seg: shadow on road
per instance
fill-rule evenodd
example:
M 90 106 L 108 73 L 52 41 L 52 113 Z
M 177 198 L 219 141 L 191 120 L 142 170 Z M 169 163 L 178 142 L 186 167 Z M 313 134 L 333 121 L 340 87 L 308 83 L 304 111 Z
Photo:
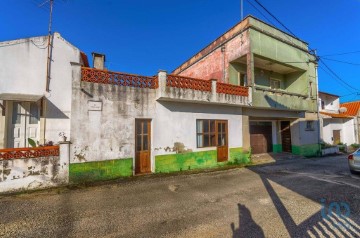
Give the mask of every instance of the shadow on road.
M 235 229 L 235 224 L 231 222 L 231 227 L 233 235 L 232 236 L 233 238 L 248 237 L 251 233 L 251 237 L 258 237 L 260 238 L 265 237 L 263 231 L 260 226 L 256 224 L 251 215 L 251 213 L 249 209 L 244 205 L 238 204 L 239 220 L 239 224 L 238 228 Z
M 253 167 L 249 170 L 259 175 L 262 182 L 267 192 L 290 236 L 291 237 L 360 237 L 360 227 L 357 221 L 356 217 L 359 211 L 358 202 L 352 198 L 357 196 L 358 190 L 348 186 L 342 186 L 329 180 L 316 180 L 310 176 L 296 175 L 291 176 L 285 173 L 276 172 L 271 169 L 263 170 L 262 167 Z M 297 196 L 309 199 L 321 205 L 321 209 L 316 213 L 297 223 L 295 222 L 294 218 L 297 214 L 302 212 L 301 210 L 289 212 L 283 201 L 284 197 L 279 195 L 276 188 L 271 184 L 276 184 L 294 192 L 294 196 Z M 233 233 L 233 237 L 249 237 L 249 233 L 253 237 L 264 237 L 263 230 L 251 219 L 251 212 L 244 206 L 239 205 L 239 228 L 235 230 L 232 223 L 231 226 Z M 266 167 L 276 166 L 276 162 L 275 164 Z

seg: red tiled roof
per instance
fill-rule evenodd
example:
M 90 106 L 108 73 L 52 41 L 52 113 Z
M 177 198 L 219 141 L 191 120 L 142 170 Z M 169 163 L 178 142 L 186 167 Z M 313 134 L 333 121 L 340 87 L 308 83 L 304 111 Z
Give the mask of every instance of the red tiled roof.
M 321 114 L 332 117 L 333 118 L 351 118 L 351 116 L 343 113 L 339 114 L 335 113 L 321 112 L 319 113 Z
M 82 61 L 84 65 L 82 66 L 86 67 L 89 67 L 88 57 L 87 56 L 84 52 L 80 52 L 80 56 Z
M 348 109 L 347 110 L 344 114 L 351 116 L 355 116 L 357 115 L 360 108 L 360 101 L 355 101 L 357 102 L 350 102 L 341 104 L 340 107 L 344 107 Z

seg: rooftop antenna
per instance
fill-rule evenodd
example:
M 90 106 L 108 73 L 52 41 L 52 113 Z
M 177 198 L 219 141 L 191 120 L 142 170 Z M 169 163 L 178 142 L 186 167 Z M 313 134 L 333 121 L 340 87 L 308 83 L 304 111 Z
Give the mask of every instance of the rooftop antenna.
M 240 6 L 241 10 L 240 8 L 241 12 L 241 22 L 243 19 L 243 0 L 240 0 Z
M 49 88 L 50 82 L 52 55 L 52 24 L 53 10 L 54 0 L 46 0 L 38 5 L 38 7 L 42 7 L 49 3 L 49 14 L 48 33 L 48 38 L 47 53 L 47 57 L 46 76 L 46 92 L 50 92 L 50 86 Z

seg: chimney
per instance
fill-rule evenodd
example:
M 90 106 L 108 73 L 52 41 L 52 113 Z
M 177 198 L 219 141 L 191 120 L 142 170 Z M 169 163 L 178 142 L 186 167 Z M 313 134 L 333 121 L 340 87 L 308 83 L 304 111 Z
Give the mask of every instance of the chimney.
M 106 68 L 104 67 L 105 61 L 105 54 L 98 53 L 94 52 L 92 52 L 93 60 L 93 68 L 100 69 L 100 70 L 104 70 Z

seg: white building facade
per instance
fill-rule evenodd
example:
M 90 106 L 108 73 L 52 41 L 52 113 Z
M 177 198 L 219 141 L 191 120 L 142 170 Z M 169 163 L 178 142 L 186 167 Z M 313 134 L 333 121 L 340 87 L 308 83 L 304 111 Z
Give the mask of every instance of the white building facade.
M 320 106 L 319 110 L 321 117 L 321 129 L 322 127 L 321 136 L 323 142 L 333 145 L 341 144 L 345 144 L 350 145 L 358 142 L 355 122 L 356 124 L 355 118 L 347 114 L 347 108 L 340 108 L 340 103 L 339 96 L 323 92 L 319 92 Z

